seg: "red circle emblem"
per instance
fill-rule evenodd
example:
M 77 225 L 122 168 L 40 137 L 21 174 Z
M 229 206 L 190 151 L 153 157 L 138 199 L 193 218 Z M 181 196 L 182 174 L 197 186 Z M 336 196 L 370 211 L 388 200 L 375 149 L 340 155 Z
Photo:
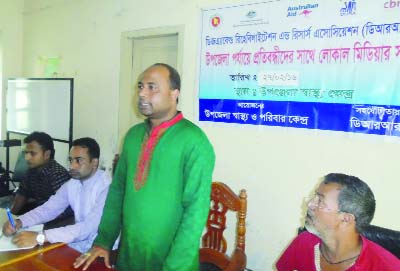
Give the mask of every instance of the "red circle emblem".
M 220 23 L 221 21 L 220 17 L 216 16 L 211 19 L 211 23 L 213 27 L 217 27 Z

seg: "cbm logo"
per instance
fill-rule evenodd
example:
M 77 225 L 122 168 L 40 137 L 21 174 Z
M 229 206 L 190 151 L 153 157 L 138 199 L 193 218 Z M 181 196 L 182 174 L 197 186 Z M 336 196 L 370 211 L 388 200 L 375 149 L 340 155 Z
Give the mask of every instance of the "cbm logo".
M 350 15 L 354 15 L 356 10 L 356 0 L 351 0 L 353 1 L 344 2 L 345 7 L 341 8 L 340 10 L 340 14 L 341 16 Z
M 384 8 L 399 8 L 400 6 L 400 1 L 395 1 L 391 0 L 384 3 Z

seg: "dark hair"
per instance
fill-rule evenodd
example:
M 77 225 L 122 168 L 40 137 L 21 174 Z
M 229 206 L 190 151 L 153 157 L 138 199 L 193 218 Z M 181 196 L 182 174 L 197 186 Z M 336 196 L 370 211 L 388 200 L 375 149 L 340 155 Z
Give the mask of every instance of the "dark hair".
M 355 216 L 356 224 L 356 228 L 359 233 L 362 232 L 365 227 L 369 225 L 372 220 L 373 219 L 376 205 L 374 195 L 372 191 L 367 184 L 358 178 L 357 177 L 339 173 L 330 173 L 324 177 L 323 184 L 336 183 L 342 186 L 338 197 L 339 209 L 340 211 L 353 214 Z
M 180 90 L 181 86 L 181 81 L 180 76 L 176 69 L 169 65 L 164 63 L 156 63 L 151 66 L 151 67 L 160 66 L 165 67 L 169 72 L 170 89 L 176 89 Z
M 54 157 L 55 152 L 53 140 L 52 140 L 51 136 L 44 132 L 39 132 L 35 131 L 30 134 L 25 138 L 24 138 L 23 142 L 26 144 L 32 143 L 34 141 L 38 143 L 41 147 L 43 151 L 45 151 L 49 150 L 50 152 L 50 159 L 53 159 Z
M 100 156 L 100 148 L 98 144 L 94 139 L 88 137 L 84 137 L 75 140 L 72 142 L 72 146 L 79 146 L 85 148 L 87 148 L 90 159 L 99 158 Z

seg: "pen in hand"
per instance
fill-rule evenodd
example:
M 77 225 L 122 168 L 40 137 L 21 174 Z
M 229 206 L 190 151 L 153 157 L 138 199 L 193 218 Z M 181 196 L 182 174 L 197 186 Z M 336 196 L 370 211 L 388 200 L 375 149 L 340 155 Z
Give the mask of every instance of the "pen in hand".
M 7 208 L 6 211 L 8 218 L 8 222 L 4 223 L 3 226 L 2 231 L 5 237 L 6 236 L 10 236 L 16 234 L 18 231 L 22 226 L 22 222 L 18 219 L 15 220 L 9 208 Z
M 16 225 L 10 210 L 8 207 L 6 210 L 8 218 L 8 219 L 14 230 L 16 230 Z

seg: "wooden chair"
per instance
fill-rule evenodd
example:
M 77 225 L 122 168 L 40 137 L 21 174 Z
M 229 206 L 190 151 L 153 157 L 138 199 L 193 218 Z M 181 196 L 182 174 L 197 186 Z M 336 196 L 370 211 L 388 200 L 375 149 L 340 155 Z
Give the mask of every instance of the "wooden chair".
M 206 232 L 202 238 L 202 244 L 200 250 L 200 271 L 222 270 L 225 271 L 240 271 L 245 270 L 246 265 L 245 242 L 245 232 L 246 234 L 245 222 L 247 210 L 247 195 L 244 189 L 241 190 L 239 196 L 234 193 L 228 186 L 220 182 L 213 182 L 212 186 L 210 210 L 208 217 L 206 228 Z M 236 238 L 233 252 L 230 256 L 226 255 L 227 243 L 223 234 L 226 227 L 226 215 L 227 211 L 237 212 Z

